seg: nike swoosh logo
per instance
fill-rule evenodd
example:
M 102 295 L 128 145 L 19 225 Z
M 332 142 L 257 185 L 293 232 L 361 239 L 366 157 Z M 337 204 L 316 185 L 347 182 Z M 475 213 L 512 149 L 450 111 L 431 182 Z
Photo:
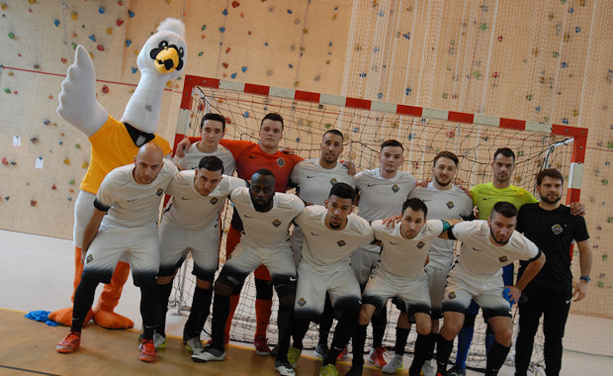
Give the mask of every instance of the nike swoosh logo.
M 244 214 L 244 217 L 247 218 L 253 218 L 249 216 L 247 216 L 249 215 Z
M 400 243 L 395 243 L 390 241 L 390 245 L 400 245 Z
M 183 201 L 184 200 L 189 200 L 189 198 L 181 197 Z
M 293 277 L 290 277 L 289 280 L 290 282 L 294 282 L 297 281 L 297 278 Z
M 127 202 L 133 202 L 137 200 L 138 199 L 133 199 L 131 200 L 127 200 Z
M 307 175 L 306 178 L 308 179 L 316 177 L 314 176 L 309 176 Z
M 482 198 L 482 200 L 485 200 L 483 201 L 488 200 L 489 200 L 489 198 Z
M 311 235 L 314 236 L 320 236 L 320 234 L 317 234 L 313 232 L 311 232 Z
M 485 252 L 482 250 L 478 249 L 474 247 L 473 248 L 472 246 L 473 250 L 480 252 Z
M 254 156 L 250 155 L 249 158 L 252 159 L 257 158 L 257 156 Z
M 565 301 L 566 304 L 570 304 L 571 303 L 571 299 Z
M 372 187 L 378 184 L 367 184 L 367 187 Z

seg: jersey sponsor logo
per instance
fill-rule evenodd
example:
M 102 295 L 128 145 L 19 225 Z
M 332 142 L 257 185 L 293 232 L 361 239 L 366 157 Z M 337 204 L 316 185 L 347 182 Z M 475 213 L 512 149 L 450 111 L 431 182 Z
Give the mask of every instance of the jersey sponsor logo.
M 329 181 L 332 186 L 336 184 L 337 183 L 338 183 L 337 179 L 335 178 L 331 178 L 333 179 L 329 179 L 331 180 Z
M 316 177 L 316 175 L 311 176 L 307 175 L 306 174 L 306 178 L 309 179 Z
M 454 205 L 453 201 L 450 201 L 446 203 L 446 206 L 450 209 L 454 208 L 455 207 L 455 203 Z
M 452 300 L 456 298 L 457 297 L 455 293 L 455 291 L 454 293 L 453 291 L 449 293 L 448 296 L 449 300 Z
M 279 219 L 275 219 L 274 221 L 273 219 L 272 225 L 275 227 L 279 227 L 282 223 Z
M 284 166 L 286 162 L 285 161 L 282 157 L 280 157 L 277 159 L 277 163 L 279 167 L 283 167 Z
M 216 197 L 215 197 L 211 199 L 210 202 L 213 205 L 217 204 L 219 201 L 220 200 Z
M 307 303 L 305 299 L 301 297 L 297 302 L 297 304 L 301 307 L 303 307 Z
M 398 185 L 396 184 L 394 184 L 391 188 L 394 193 L 397 193 L 400 189 Z
M 339 240 L 337 243 L 339 247 L 342 247 L 346 245 L 346 242 L 343 240 Z
M 93 256 L 94 255 L 91 254 L 87 255 L 86 262 L 88 264 L 92 262 L 93 260 Z
M 158 188 L 157 192 L 156 193 L 157 196 L 162 197 L 160 196 L 164 193 L 164 189 L 162 188 Z
M 508 262 L 508 257 L 506 255 L 502 255 L 504 256 L 499 257 L 499 261 L 502 263 Z
M 419 241 L 416 246 L 417 246 L 418 249 L 422 249 L 425 245 L 426 244 L 422 241 Z
M 555 235 L 558 235 L 562 233 L 563 232 L 563 228 L 560 224 L 556 224 L 552 226 L 551 229 Z

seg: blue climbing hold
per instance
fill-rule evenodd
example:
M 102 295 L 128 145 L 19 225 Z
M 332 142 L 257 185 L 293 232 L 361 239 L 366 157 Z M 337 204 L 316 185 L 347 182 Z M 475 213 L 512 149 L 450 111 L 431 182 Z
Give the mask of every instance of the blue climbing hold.
M 132 18 L 135 16 L 135 13 L 130 10 L 128 10 L 129 17 Z
M 60 24 L 60 21 L 56 19 L 54 20 L 54 24 L 57 28 Z
M 132 43 L 133 42 L 129 39 L 127 39 L 126 42 L 126 47 L 129 47 Z
M 88 37 L 88 38 L 94 42 L 96 42 L 96 39 L 94 34 L 93 34 Z
M 222 12 L 223 15 L 226 16 L 228 15 L 228 13 L 227 9 L 224 9 Z

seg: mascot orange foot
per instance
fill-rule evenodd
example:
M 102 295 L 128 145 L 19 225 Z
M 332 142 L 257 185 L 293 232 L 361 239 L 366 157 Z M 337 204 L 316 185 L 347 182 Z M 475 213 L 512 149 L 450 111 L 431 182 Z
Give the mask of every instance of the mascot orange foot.
M 88 323 L 93 317 L 95 322 L 100 326 L 109 329 L 126 329 L 131 328 L 135 325 L 130 319 L 113 312 L 114 309 L 117 305 L 123 289 L 123 285 L 127 280 L 129 273 L 129 264 L 121 262 L 117 265 L 110 284 L 104 286 L 98 305 L 94 311 L 90 310 L 87 315 L 84 323 Z M 71 326 L 72 320 L 73 307 L 66 307 L 49 314 L 49 319 L 54 321 L 61 325 L 67 326 Z M 74 287 L 72 298 L 74 301 L 74 291 L 78 287 L 83 269 L 83 265 L 81 259 L 81 248 L 75 246 L 75 278 L 73 283 Z

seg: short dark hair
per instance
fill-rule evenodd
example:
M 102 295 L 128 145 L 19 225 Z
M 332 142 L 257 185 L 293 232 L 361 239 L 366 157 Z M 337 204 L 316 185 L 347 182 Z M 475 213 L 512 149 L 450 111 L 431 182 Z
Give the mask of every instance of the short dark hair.
M 457 167 L 459 162 L 459 158 L 453 153 L 449 151 L 440 151 L 434 158 L 433 162 L 433 166 L 436 166 L 437 160 L 443 157 L 443 158 L 447 158 L 453 161 Z
M 381 143 L 380 150 L 384 150 L 382 149 L 389 146 L 392 147 L 400 147 L 404 153 L 404 149 L 403 144 L 398 141 L 394 139 L 390 139 Z
M 262 169 L 258 170 L 252 174 L 252 177 L 257 174 L 264 176 L 271 176 L 276 180 L 274 173 L 267 169 Z
M 496 203 L 492 209 L 490 216 L 490 218 L 493 217 L 494 213 L 498 213 L 503 215 L 504 217 L 509 218 L 517 217 L 518 213 L 517 208 L 512 204 L 508 202 L 502 201 L 497 203 Z
M 282 127 L 282 132 L 284 129 L 284 123 L 283 118 L 280 114 L 276 113 L 269 113 L 265 115 L 261 122 L 260 127 L 261 128 L 263 124 L 264 120 L 268 119 L 273 121 L 277 121 L 281 123 Z
M 333 185 L 329 193 L 329 197 L 334 196 L 345 199 L 351 199 L 352 203 L 355 199 L 356 195 L 355 189 L 348 184 L 340 182 Z
M 498 155 L 501 154 L 506 157 L 511 157 L 515 162 L 516 157 L 515 153 L 510 148 L 504 147 L 502 148 L 498 148 L 495 152 L 493 158 L 494 161 Z
M 221 159 L 215 156 L 206 156 L 201 159 L 199 163 L 198 168 L 203 168 L 210 171 L 217 171 L 221 170 L 222 175 L 224 172 L 224 168 L 223 163 Z
M 202 130 L 205 121 L 208 120 L 218 121 L 222 123 L 222 131 L 225 132 L 226 126 L 226 121 L 225 117 L 219 114 L 213 113 L 206 113 L 201 120 L 200 126 L 200 130 Z
M 344 136 L 342 132 L 336 129 L 331 129 L 327 131 L 322 135 L 322 139 L 326 134 L 332 134 L 340 136 L 344 142 Z
M 407 208 L 411 208 L 414 211 L 422 211 L 424 214 L 424 218 L 426 218 L 428 209 L 424 202 L 420 199 L 416 198 L 410 198 L 406 200 L 405 201 L 402 206 L 402 213 L 403 215 Z
M 552 168 L 548 168 L 550 169 L 545 169 L 539 172 L 537 176 L 536 181 L 537 186 L 541 186 L 543 178 L 546 177 L 550 177 L 556 179 L 560 179 L 562 184 L 564 183 L 564 179 L 562 174 L 559 170 Z

